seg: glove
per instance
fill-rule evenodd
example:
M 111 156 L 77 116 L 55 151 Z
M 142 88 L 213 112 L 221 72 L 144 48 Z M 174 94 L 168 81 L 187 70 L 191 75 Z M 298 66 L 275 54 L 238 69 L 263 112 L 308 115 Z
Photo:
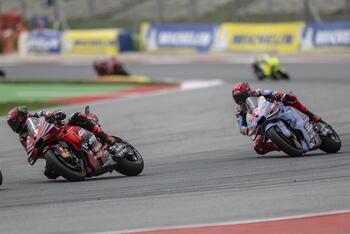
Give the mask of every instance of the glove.
M 241 129 L 240 132 L 242 135 L 248 135 L 248 129 L 245 127 Z
M 61 121 L 65 119 L 66 117 L 66 113 L 61 110 L 56 110 L 56 111 L 44 113 L 46 114 L 44 115 L 46 120 L 51 123 L 55 121 Z
M 274 96 L 274 100 L 279 101 L 281 101 L 284 97 L 285 96 L 282 92 L 278 91 L 274 91 L 273 96 Z

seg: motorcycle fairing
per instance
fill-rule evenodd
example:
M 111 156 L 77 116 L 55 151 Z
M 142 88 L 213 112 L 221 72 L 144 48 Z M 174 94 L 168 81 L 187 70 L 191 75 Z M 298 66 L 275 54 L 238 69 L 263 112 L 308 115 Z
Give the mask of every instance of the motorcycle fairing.
M 102 147 L 102 144 L 100 142 L 96 142 L 97 140 L 94 134 L 84 129 L 77 126 L 69 126 L 61 138 L 62 140 L 67 142 L 77 151 L 85 155 L 87 160 L 87 173 L 99 170 L 104 164 L 108 160 L 105 147 Z
M 270 128 L 277 125 L 286 137 L 290 137 L 291 135 L 290 131 L 285 123 L 288 123 L 293 129 L 300 130 L 303 136 L 303 139 L 300 139 L 304 151 L 308 151 L 317 147 L 322 143 L 317 133 L 313 130 L 313 126 L 310 122 L 308 117 L 299 111 L 294 108 L 289 106 L 279 105 L 281 110 L 278 114 L 273 117 L 273 119 L 280 119 L 284 121 L 271 122 L 265 126 L 265 132 Z

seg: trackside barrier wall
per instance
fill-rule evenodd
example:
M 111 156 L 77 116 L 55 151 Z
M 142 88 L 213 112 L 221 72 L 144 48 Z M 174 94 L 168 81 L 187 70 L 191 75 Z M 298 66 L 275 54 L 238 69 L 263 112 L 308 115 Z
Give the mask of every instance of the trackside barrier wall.
M 350 49 L 350 22 L 333 22 L 331 23 L 314 23 L 306 24 L 303 30 L 301 37 L 301 50 L 321 50 L 340 49 L 338 50 L 346 49 Z
M 155 24 L 143 23 L 141 26 L 141 33 L 142 47 L 146 50 L 152 50 L 150 51 L 159 50 L 169 49 L 184 50 L 191 50 L 201 52 L 208 52 L 211 48 L 213 44 L 215 38 L 215 34 L 219 26 L 220 25 L 208 24 Z
M 248 52 L 279 52 L 283 53 L 288 52 L 295 52 L 299 50 L 300 40 L 300 34 L 303 28 L 304 24 L 303 22 L 294 22 L 290 23 L 225 23 L 221 25 L 216 35 L 215 42 L 213 48 L 214 51 Z
M 62 42 L 62 34 L 61 32 L 53 31 L 45 30 L 47 31 L 29 32 L 25 32 L 21 33 L 18 43 L 18 48 L 20 55 L 35 54 L 59 54 L 61 50 Z
M 50 31 L 26 32 L 21 34 L 18 45 L 19 45 L 19 52 L 21 55 L 34 54 L 54 54 L 77 55 L 115 55 L 119 52 L 129 51 L 132 50 L 132 39 L 130 35 L 127 31 L 120 29 L 97 29 L 95 30 L 69 30 L 64 32 Z
M 119 49 L 118 46 L 118 30 L 114 29 L 103 29 L 99 30 L 69 30 L 64 32 L 63 39 L 62 53 L 66 55 L 113 55 L 117 54 Z

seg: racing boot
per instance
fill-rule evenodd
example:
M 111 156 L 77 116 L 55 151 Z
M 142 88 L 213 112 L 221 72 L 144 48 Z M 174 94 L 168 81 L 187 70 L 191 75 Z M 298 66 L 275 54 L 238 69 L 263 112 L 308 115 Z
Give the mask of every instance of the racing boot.
M 296 108 L 296 109 L 305 114 L 309 117 L 311 121 L 318 122 L 322 119 L 321 118 L 320 116 L 309 111 L 309 109 L 298 100 L 295 95 L 286 95 L 285 100 L 286 101 L 290 103 L 292 107 Z
M 279 151 L 279 150 L 272 142 L 268 142 L 264 143 L 263 141 L 263 137 L 260 135 L 258 135 L 255 142 L 254 149 L 257 153 L 262 155 L 267 153 L 270 152 L 275 151 Z
M 262 145 L 257 146 L 257 145 L 254 146 L 254 150 L 259 154 L 263 155 L 270 152 L 275 151 L 279 151 L 279 149 L 271 142 L 267 142 L 269 143 L 266 143 Z
M 49 179 L 57 179 L 59 176 L 59 174 L 58 174 L 49 166 L 47 162 L 46 161 L 46 165 L 44 171 L 44 175 Z
M 321 121 L 321 117 L 317 114 L 315 114 L 309 111 L 308 110 L 305 114 L 309 117 L 311 121 L 316 122 L 317 122 Z
M 93 133 L 105 143 L 111 146 L 115 144 L 115 139 L 111 136 L 107 134 L 100 128 L 98 124 L 98 120 L 96 116 L 92 117 L 92 115 L 88 116 L 82 113 L 78 112 L 72 115 L 69 121 L 71 125 L 76 125 L 81 127 Z
M 110 146 L 113 146 L 116 142 L 116 141 L 113 136 L 107 134 L 103 131 L 102 130 L 100 127 L 96 126 L 95 126 L 92 131 L 94 134 L 104 142 Z

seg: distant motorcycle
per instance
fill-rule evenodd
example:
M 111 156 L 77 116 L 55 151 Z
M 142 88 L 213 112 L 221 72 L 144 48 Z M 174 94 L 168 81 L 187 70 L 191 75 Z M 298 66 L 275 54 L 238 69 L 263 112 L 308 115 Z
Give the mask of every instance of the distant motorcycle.
M 92 133 L 78 126 L 68 126 L 63 123 L 53 122 L 49 122 L 43 117 L 38 118 L 34 117 L 28 117 L 27 123 L 29 134 L 28 140 L 31 142 L 27 148 L 34 147 L 42 149 L 43 154 L 36 158 L 29 157 L 28 162 L 32 165 L 36 162 L 38 158 L 44 158 L 52 169 L 58 174 L 70 181 L 79 181 L 83 180 L 87 177 L 98 176 L 108 172 L 115 170 L 120 173 L 129 176 L 135 176 L 139 174 L 143 171 L 144 165 L 143 159 L 139 152 L 133 146 L 123 139 L 116 137 L 116 144 L 111 147 L 101 141 Z M 85 107 L 85 114 L 95 116 L 89 112 L 89 108 Z M 97 117 L 93 119 L 98 123 Z
M 258 80 L 268 79 L 277 80 L 289 80 L 290 78 L 289 74 L 287 72 L 281 65 L 278 58 L 274 57 L 264 56 L 265 57 L 261 59 L 257 59 L 252 65 L 252 69 L 254 73 Z
M 126 76 L 130 76 L 129 72 L 127 71 L 121 61 L 118 60 L 114 57 L 111 58 L 103 60 L 97 60 L 93 62 L 93 66 L 98 76 L 111 76 L 115 75 Z
M 300 156 L 304 153 L 313 150 L 320 149 L 325 152 L 330 153 L 335 153 L 339 151 L 341 147 L 341 141 L 338 135 L 332 127 L 323 121 L 315 122 L 310 121 L 308 117 L 291 106 L 285 106 L 282 102 L 272 101 L 273 102 L 268 101 L 262 96 L 260 97 L 251 97 L 247 98 L 246 105 L 248 112 L 247 116 L 248 128 L 248 134 L 254 141 L 258 133 L 263 135 L 265 143 L 269 140 L 285 153 L 291 156 Z

